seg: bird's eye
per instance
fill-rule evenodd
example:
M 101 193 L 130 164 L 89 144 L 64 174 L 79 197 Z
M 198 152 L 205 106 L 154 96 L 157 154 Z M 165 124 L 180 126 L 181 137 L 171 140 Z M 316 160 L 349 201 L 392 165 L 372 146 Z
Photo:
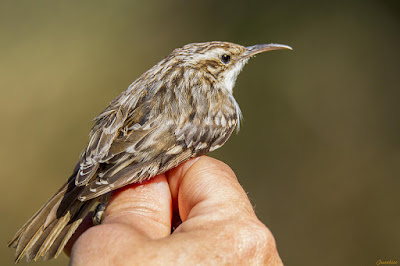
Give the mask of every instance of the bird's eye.
M 230 55 L 224 54 L 221 56 L 221 59 L 222 63 L 227 64 L 228 64 L 231 58 Z

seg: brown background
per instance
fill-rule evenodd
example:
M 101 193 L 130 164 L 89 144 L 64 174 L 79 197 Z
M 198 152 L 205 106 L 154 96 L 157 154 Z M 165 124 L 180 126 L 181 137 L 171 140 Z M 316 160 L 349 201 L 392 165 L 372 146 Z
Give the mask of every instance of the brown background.
M 274 42 L 292 45 L 295 51 L 278 51 L 260 55 L 251 61 L 237 81 L 235 94 L 245 117 L 240 135 L 233 135 L 224 148 L 211 154 L 226 162 L 234 169 L 250 198 L 259 217 L 274 233 L 282 259 L 288 265 L 374 265 L 378 259 L 400 259 L 399 169 L 400 165 L 400 90 L 399 81 L 400 15 L 398 1 L 328 1 L 324 3 L 309 1 L 172 1 L 139 1 L 0 1 L 0 53 L 1 175 L 0 211 L 1 215 L 0 243 L 0 265 L 12 265 L 13 252 L 5 247 L 7 241 L 14 233 L 66 179 L 86 142 L 92 119 L 116 96 L 142 73 L 160 60 L 175 48 L 191 42 L 226 40 L 246 45 Z M 66 265 L 68 259 L 64 256 L 45 265 Z

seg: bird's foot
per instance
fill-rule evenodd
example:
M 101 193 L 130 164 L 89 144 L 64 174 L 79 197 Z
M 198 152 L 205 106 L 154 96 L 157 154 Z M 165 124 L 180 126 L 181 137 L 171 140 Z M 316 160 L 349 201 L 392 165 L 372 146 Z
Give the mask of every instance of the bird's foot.
M 104 203 L 99 203 L 94 210 L 92 217 L 93 225 L 97 225 L 101 224 L 103 215 L 107 205 L 107 203 L 102 202 Z

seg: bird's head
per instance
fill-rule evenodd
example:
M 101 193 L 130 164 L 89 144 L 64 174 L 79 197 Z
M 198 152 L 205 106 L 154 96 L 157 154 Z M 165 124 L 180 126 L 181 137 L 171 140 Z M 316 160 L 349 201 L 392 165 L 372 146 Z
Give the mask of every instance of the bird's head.
M 236 44 L 228 42 L 216 42 L 195 43 L 189 44 L 175 50 L 172 54 L 182 62 L 186 66 L 193 69 L 198 73 L 202 73 L 211 77 L 216 84 L 217 85 L 226 89 L 231 93 L 237 77 L 240 72 L 249 59 L 255 55 L 261 53 L 274 50 L 287 49 L 292 50 L 292 48 L 286 45 L 278 44 L 260 44 L 246 47 Z

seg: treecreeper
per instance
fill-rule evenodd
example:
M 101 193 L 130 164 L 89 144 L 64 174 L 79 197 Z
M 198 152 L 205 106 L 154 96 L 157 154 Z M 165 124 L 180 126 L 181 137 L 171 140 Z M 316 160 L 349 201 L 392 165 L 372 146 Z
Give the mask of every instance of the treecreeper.
M 259 53 L 281 49 L 292 49 L 288 46 L 279 44 L 261 44 L 245 47 L 234 43 L 214 41 L 210 42 L 189 44 L 177 49 L 138 78 L 123 92 L 111 102 L 109 106 L 95 118 L 94 126 L 91 130 L 89 143 L 82 153 L 72 174 L 64 184 L 15 235 L 8 245 L 16 249 L 16 263 L 25 256 L 27 261 L 40 259 L 50 259 L 58 256 L 86 215 L 97 205 L 93 219 L 95 223 L 101 223 L 101 214 L 108 200 L 110 192 L 129 184 L 143 182 L 174 167 L 191 158 L 202 155 L 221 147 L 240 124 L 241 114 L 238 104 L 233 96 L 233 89 L 237 76 L 250 58 Z

